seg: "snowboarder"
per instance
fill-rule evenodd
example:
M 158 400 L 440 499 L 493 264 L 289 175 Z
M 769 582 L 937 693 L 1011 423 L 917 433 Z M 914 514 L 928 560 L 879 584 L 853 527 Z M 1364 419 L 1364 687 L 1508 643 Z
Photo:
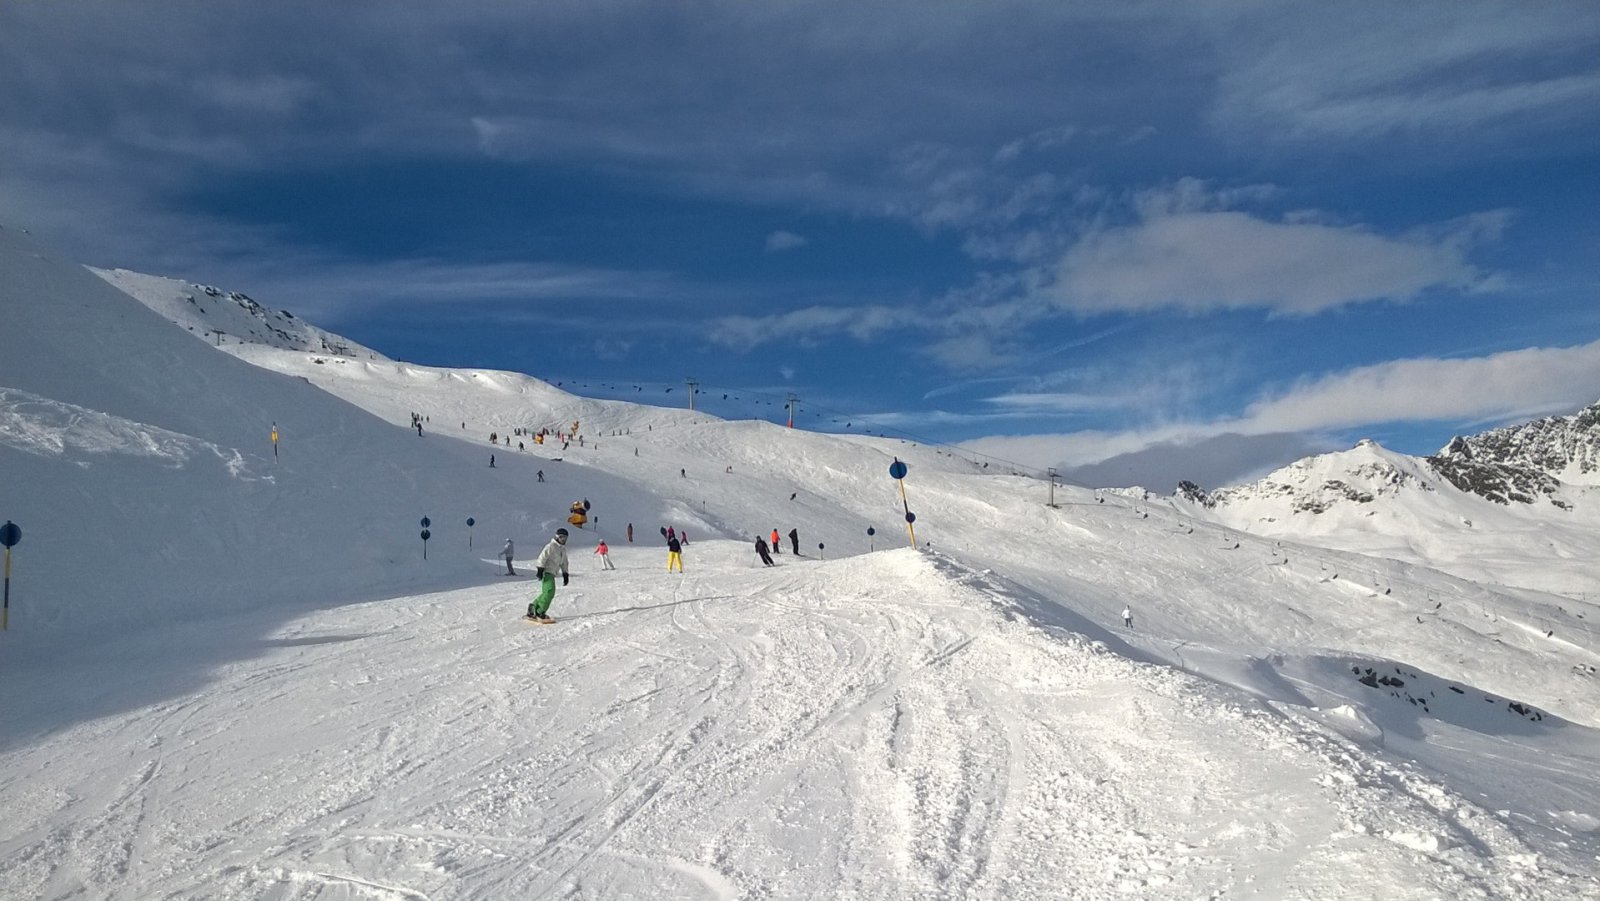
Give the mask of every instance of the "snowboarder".
M 757 553 L 765 566 L 775 566 L 774 562 L 770 557 L 767 543 L 762 537 L 758 536 L 755 540 L 755 548 Z
M 633 527 L 631 523 L 628 523 L 626 529 L 627 541 L 632 544 L 633 541 Z
M 685 469 L 680 468 L 680 477 L 685 478 L 686 478 L 686 473 Z
M 1126 604 L 1121 613 L 1124 621 L 1125 627 L 1131 629 L 1133 626 L 1133 619 L 1131 610 Z
M 508 538 L 498 556 L 500 558 L 505 560 L 507 567 L 506 575 L 517 575 L 512 564 L 514 553 L 513 540 Z
M 793 552 L 796 556 L 800 555 L 799 547 L 798 532 L 797 528 L 792 528 L 788 535 L 791 541 L 792 548 Z
M 771 549 L 775 553 L 781 553 L 781 536 L 776 528 L 772 530 L 770 544 Z
M 540 580 L 541 590 L 536 598 L 529 606 L 528 618 L 544 623 L 554 622 L 547 614 L 555 593 L 554 571 L 560 569 L 563 587 L 569 583 L 568 560 L 565 546 L 569 535 L 565 528 L 558 528 L 553 539 L 544 547 L 536 561 L 536 577 Z
M 614 570 L 615 568 L 609 558 L 609 549 L 607 544 L 602 538 L 593 553 L 599 555 L 603 570 Z
M 489 461 L 489 468 L 495 468 L 495 455 L 491 454 Z
M 537 481 L 541 483 L 545 482 L 544 474 L 541 469 L 537 471 Z
M 676 536 L 669 536 L 668 541 L 668 570 L 670 574 L 674 569 L 681 574 L 683 570 L 681 555 L 682 546 Z

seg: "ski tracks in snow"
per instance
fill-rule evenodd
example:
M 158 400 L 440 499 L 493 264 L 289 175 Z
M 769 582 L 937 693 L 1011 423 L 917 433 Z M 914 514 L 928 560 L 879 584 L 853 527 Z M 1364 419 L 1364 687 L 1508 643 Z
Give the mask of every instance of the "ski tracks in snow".
M 824 563 L 804 559 L 772 571 L 698 566 L 685 577 L 619 570 L 557 595 L 556 626 L 527 626 L 516 618 L 527 587 L 505 586 L 344 607 L 301 622 L 255 659 L 225 666 L 204 692 L 74 728 L 0 760 L 34 780 L 0 782 L 13 823 L 0 837 L 0 865 L 18 896 L 309 898 L 319 897 L 988 898 L 1396 896 L 1395 886 L 1415 886 L 1412 897 L 1557 897 L 1580 892 L 1559 872 L 1536 884 L 1526 849 L 1500 822 L 1414 773 L 1375 757 L 1309 719 L 1164 667 L 1134 662 L 1080 636 L 1030 622 L 1020 588 L 933 556 L 900 552 Z

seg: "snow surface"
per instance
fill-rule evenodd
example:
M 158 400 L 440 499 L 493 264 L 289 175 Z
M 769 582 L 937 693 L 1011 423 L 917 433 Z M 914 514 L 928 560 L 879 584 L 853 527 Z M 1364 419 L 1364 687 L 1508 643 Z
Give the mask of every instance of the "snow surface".
M 1428 563 L 1326 548 L 1322 535 L 1256 537 L 1132 495 L 1048 487 L 1035 479 L 987 473 L 936 449 L 574 397 L 526 376 L 198 341 L 103 280 L 6 227 L 0 233 L 0 514 L 25 530 L 14 555 L 10 630 L 0 636 L 0 898 L 1574 898 L 1600 895 L 1600 679 L 1590 600 L 1467 580 Z M 551 627 L 520 619 L 535 589 L 526 563 L 583 497 L 598 520 L 573 534 L 571 584 L 557 589 Z M 579 419 L 584 444 L 489 445 L 488 433 L 568 424 Z M 761 567 L 750 542 L 797 527 L 803 552 Z M 659 526 L 688 531 L 684 575 L 667 575 Z M 911 549 L 890 461 L 909 463 L 905 488 L 919 547 Z M 493 559 L 505 537 L 517 541 L 519 576 Z M 602 572 L 591 550 L 606 536 L 618 570 Z M 429 417 L 422 437 L 406 427 L 413 411 Z M 417 530 L 432 518 L 426 560 Z
M 1475 581 L 1519 586 L 1581 598 L 1600 597 L 1600 568 L 1594 564 L 1595 535 L 1600 534 L 1600 489 L 1581 483 L 1564 484 L 1555 498 L 1537 497 L 1533 503 L 1497 503 L 1461 490 L 1417 458 L 1386 449 L 1366 439 L 1350 450 L 1305 458 L 1280 469 L 1253 484 L 1211 492 L 1215 507 L 1204 507 L 1179 497 L 1176 507 L 1191 515 L 1263 536 L 1311 541 L 1318 545 L 1430 566 Z

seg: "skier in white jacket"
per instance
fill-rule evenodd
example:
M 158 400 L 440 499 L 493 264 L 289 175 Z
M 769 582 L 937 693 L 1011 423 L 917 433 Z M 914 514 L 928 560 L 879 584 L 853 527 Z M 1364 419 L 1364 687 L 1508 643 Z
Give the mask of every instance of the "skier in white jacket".
M 542 585 L 538 597 L 529 605 L 529 618 L 545 622 L 554 622 L 547 615 L 555 592 L 554 571 L 560 569 L 563 585 L 567 585 L 569 577 L 566 544 L 569 534 L 566 528 L 558 528 L 553 539 L 543 548 L 536 561 L 536 574 Z
M 516 575 L 515 571 L 512 564 L 514 556 L 514 548 L 512 539 L 508 538 L 498 556 L 506 562 L 507 570 L 507 575 Z

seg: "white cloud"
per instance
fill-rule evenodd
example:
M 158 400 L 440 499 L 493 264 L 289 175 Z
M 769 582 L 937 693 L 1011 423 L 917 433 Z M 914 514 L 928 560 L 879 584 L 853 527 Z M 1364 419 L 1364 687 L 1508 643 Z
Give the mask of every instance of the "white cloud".
M 1303 221 L 1273 222 L 1232 211 L 1160 214 L 1135 226 L 1095 232 L 1073 247 L 1062 261 L 1054 294 L 1059 306 L 1082 314 L 1176 308 L 1194 312 L 1221 309 L 1262 308 L 1283 314 L 1308 315 L 1349 304 L 1383 299 L 1405 301 L 1436 287 L 1471 291 L 1485 286 L 1487 277 L 1467 260 L 1462 239 L 1387 238 L 1362 228 L 1332 226 Z
M 1117 395 L 1085 392 L 1079 393 L 1014 392 L 985 399 L 987 403 L 1001 409 L 1047 414 L 1075 413 L 1089 411 L 1098 411 L 1121 408 L 1130 402 L 1131 398 Z
M 1594 44 L 1600 37 L 1600 22 L 1587 2 L 1519 4 L 1509 20 L 1500 5 L 1458 4 L 1459 15 L 1441 16 L 1425 5 L 1395 4 L 1366 8 L 1356 17 L 1338 4 L 1261 15 L 1239 35 L 1236 51 L 1225 58 L 1237 67 L 1221 76 L 1213 116 L 1219 133 L 1245 142 L 1295 140 L 1455 139 L 1466 132 L 1477 132 L 1480 145 L 1501 125 L 1546 126 L 1589 120 L 1600 99 L 1600 74 L 1594 69 Z
M 1201 421 L 1153 423 L 1123 430 L 1086 430 L 1068 433 L 986 437 L 961 443 L 965 448 L 1035 467 L 1088 468 L 1124 457 L 1137 470 L 1154 460 L 1181 460 L 1185 447 L 1199 456 L 1202 447 L 1212 448 L 1208 459 L 1194 461 L 1195 472 L 1209 472 L 1219 485 L 1228 481 L 1214 456 L 1220 453 L 1238 454 L 1241 478 L 1271 463 L 1269 450 L 1296 445 L 1281 436 L 1297 434 L 1314 443 L 1337 431 L 1413 422 L 1481 423 L 1510 421 L 1571 411 L 1600 399 L 1600 341 L 1564 348 L 1528 348 L 1465 359 L 1409 359 L 1362 367 L 1300 383 L 1283 392 L 1249 405 L 1242 413 Z M 1054 403 L 1049 396 L 1010 395 L 1019 409 Z M 1070 408 L 1073 396 L 1061 396 L 1060 407 Z M 1116 467 L 1102 467 L 1094 472 L 1109 473 Z M 1247 440 L 1275 436 L 1265 443 Z
M 1251 404 L 1238 423 L 1239 430 L 1253 433 L 1350 427 L 1383 423 L 1431 420 L 1442 421 L 1507 418 L 1528 413 L 1571 408 L 1600 399 L 1600 341 L 1567 348 L 1527 348 L 1468 359 L 1409 359 L 1368 366 L 1301 383 L 1283 395 Z
M 918 317 L 916 311 L 879 306 L 853 307 L 828 307 L 815 306 L 776 315 L 757 317 L 739 315 L 722 317 L 714 322 L 708 335 L 710 340 L 723 346 L 746 351 L 769 342 L 813 340 L 831 335 L 844 334 L 861 341 L 869 340 L 885 331 L 915 322 Z
M 798 234 L 784 230 L 777 230 L 768 235 L 765 242 L 765 248 L 767 252 L 779 252 L 799 248 L 805 246 L 809 243 L 806 238 Z

